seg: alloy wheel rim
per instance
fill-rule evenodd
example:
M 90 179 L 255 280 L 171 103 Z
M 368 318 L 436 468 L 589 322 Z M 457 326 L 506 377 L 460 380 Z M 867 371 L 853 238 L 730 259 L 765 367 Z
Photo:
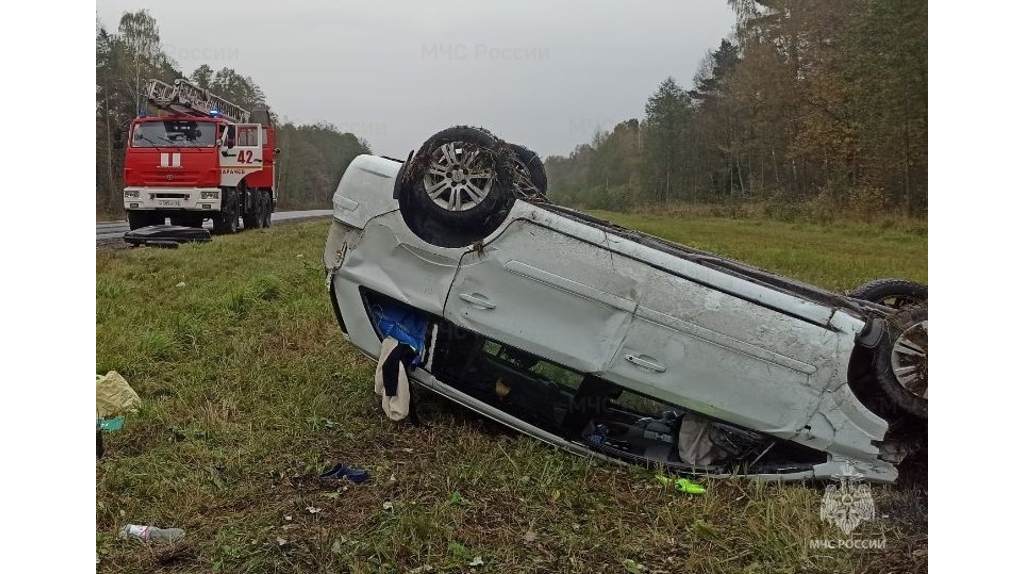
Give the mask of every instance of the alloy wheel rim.
M 898 382 L 908 391 L 921 398 L 926 399 L 928 394 L 927 373 L 927 348 L 928 321 L 924 320 L 910 326 L 902 331 L 896 340 L 891 351 L 890 360 L 893 373 Z
M 496 177 L 490 156 L 475 146 L 459 142 L 450 142 L 442 145 L 431 154 L 431 162 L 423 181 L 427 195 L 434 203 L 447 211 L 455 212 L 469 210 L 478 206 L 491 193 Z

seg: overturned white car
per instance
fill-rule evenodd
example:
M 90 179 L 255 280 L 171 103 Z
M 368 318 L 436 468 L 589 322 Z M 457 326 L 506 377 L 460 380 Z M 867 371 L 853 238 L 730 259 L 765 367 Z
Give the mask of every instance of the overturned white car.
M 457 127 L 436 134 L 405 162 L 371 155 L 358 156 L 347 169 L 334 196 L 334 219 L 323 254 L 330 298 L 345 337 L 365 353 L 377 358 L 384 338 L 397 336 L 417 351 L 409 379 L 497 421 L 572 452 L 626 462 L 662 466 L 677 473 L 755 475 L 787 480 L 833 476 L 847 463 L 871 481 L 894 481 L 897 462 L 925 441 L 927 409 L 927 287 L 907 281 L 878 280 L 844 296 L 730 260 L 633 231 L 548 202 L 542 163 L 529 149 L 507 144 L 482 129 Z

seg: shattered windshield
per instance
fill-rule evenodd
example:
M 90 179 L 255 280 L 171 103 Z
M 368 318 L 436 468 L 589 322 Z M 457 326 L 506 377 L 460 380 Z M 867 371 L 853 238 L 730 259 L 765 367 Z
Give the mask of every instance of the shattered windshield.
M 133 133 L 132 142 L 132 147 L 163 147 L 167 146 L 188 147 L 214 147 L 216 138 L 215 122 L 207 122 L 184 120 L 142 122 L 137 124 Z

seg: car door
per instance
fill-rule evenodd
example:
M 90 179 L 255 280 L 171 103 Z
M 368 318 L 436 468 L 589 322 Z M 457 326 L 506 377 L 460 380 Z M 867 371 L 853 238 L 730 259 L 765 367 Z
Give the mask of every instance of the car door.
M 619 381 L 632 381 L 631 386 L 637 390 L 735 424 L 785 437 L 794 435 L 807 423 L 819 401 L 825 385 L 837 372 L 818 372 L 821 365 L 831 366 L 837 343 L 835 334 L 823 327 L 762 305 L 754 299 L 738 296 L 715 287 L 714 283 L 700 283 L 664 269 L 650 266 L 633 321 L 611 367 L 610 378 Z
M 570 233 L 527 219 L 516 219 L 499 236 L 482 247 L 463 255 L 445 305 L 444 316 L 458 326 L 580 372 L 603 373 L 621 345 L 637 304 L 643 266 L 607 249 L 605 233 L 574 222 L 567 222 Z
M 222 139 L 220 153 L 221 181 L 224 186 L 236 186 L 246 175 L 262 170 L 263 166 L 262 128 L 260 124 L 237 124 L 227 126 Z

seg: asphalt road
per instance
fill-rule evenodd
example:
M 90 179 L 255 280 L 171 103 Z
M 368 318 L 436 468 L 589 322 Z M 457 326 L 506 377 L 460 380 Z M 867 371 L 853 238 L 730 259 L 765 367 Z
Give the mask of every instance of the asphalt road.
M 113 239 L 120 239 L 129 229 L 126 221 L 111 221 L 109 222 L 97 222 L 96 227 L 96 237 L 97 241 Z M 272 222 L 276 223 L 302 219 L 331 216 L 332 210 L 308 210 L 302 211 L 276 212 L 272 214 Z M 212 225 L 208 220 L 205 225 L 208 228 L 212 228 Z

